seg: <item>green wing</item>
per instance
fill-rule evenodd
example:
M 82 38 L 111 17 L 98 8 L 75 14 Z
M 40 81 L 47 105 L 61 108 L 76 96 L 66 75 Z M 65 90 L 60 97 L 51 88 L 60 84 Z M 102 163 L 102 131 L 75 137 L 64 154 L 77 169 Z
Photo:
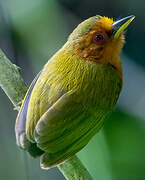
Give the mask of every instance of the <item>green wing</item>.
M 36 125 L 34 135 L 37 146 L 45 152 L 41 159 L 41 166 L 44 168 L 52 167 L 64 161 L 84 147 L 95 133 L 99 130 L 103 123 L 106 116 L 109 112 L 102 110 L 95 111 L 91 108 L 87 108 L 77 101 L 78 97 L 72 90 L 62 96 L 62 97 L 45 112 Z

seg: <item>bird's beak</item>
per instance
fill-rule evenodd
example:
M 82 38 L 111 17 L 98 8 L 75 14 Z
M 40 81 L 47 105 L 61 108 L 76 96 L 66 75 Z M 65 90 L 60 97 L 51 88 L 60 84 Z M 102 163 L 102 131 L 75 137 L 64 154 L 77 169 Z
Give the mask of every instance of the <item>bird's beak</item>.
M 130 15 L 132 16 L 128 16 L 117 21 L 116 21 L 112 24 L 113 28 L 113 38 L 115 39 L 119 37 L 124 31 L 133 20 L 135 17 L 134 15 Z

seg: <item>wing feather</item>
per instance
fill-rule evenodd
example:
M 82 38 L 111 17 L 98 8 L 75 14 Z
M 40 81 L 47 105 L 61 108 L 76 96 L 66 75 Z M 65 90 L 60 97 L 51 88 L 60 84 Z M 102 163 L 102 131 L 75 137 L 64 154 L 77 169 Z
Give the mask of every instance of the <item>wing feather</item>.
M 41 73 L 41 71 L 35 78 L 31 84 L 25 96 L 24 100 L 17 117 L 15 127 L 16 141 L 18 146 L 22 147 L 21 148 L 26 150 L 34 157 L 40 156 L 43 152 L 43 151 L 39 149 L 36 145 L 36 143 L 31 143 L 26 137 L 25 131 L 26 125 L 26 121 L 28 106 L 31 95 L 34 87 Z
M 108 115 L 109 111 L 99 110 L 95 112 L 91 109 L 85 107 L 80 103 L 77 102 L 78 96 L 71 92 L 66 93 L 50 108 L 48 110 L 40 119 L 36 125 L 34 134 L 36 143 L 42 150 L 46 152 L 42 159 L 42 164 L 46 165 L 49 167 L 60 163 L 78 151 L 87 144 L 91 137 L 100 129 L 103 124 L 105 117 Z

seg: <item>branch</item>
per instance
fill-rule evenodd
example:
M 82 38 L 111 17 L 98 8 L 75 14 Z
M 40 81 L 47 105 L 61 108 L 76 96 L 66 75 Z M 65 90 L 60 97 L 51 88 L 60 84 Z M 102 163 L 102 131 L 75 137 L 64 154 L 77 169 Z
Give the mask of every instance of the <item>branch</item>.
M 23 100 L 24 97 L 27 90 L 27 87 L 23 79 L 20 74 L 20 68 L 10 62 L 10 61 L 0 49 L 0 85 L 13 104 L 18 110 L 19 108 L 18 103 Z M 75 156 L 73 156 L 73 157 L 64 163 L 58 166 L 58 167 L 67 180 L 93 180 L 90 174 L 89 173 L 78 158 Z
M 70 159 L 64 163 L 58 166 L 59 169 L 66 178 L 66 179 L 71 180 L 93 180 L 93 179 L 87 170 L 77 156 L 76 155 L 74 156 Z
M 15 107 L 17 107 L 17 109 L 19 109 L 18 104 L 21 100 L 22 101 L 27 90 L 26 83 L 25 85 L 24 81 L 20 75 L 20 68 L 15 65 L 11 63 L 2 51 L 0 48 L 0 85 L 1 87 L 9 98 Z

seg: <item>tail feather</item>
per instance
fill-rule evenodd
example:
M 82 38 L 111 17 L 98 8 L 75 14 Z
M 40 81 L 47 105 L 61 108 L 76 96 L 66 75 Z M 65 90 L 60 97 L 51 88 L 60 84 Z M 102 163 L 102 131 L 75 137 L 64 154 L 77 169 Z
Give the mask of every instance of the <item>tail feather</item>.
M 36 146 L 38 145 L 35 143 L 30 142 L 26 137 L 26 136 L 25 132 L 22 133 L 18 135 L 20 136 L 16 138 L 17 140 L 17 145 L 22 149 L 28 151 L 28 152 L 32 157 L 36 158 L 40 156 L 45 152 Z

